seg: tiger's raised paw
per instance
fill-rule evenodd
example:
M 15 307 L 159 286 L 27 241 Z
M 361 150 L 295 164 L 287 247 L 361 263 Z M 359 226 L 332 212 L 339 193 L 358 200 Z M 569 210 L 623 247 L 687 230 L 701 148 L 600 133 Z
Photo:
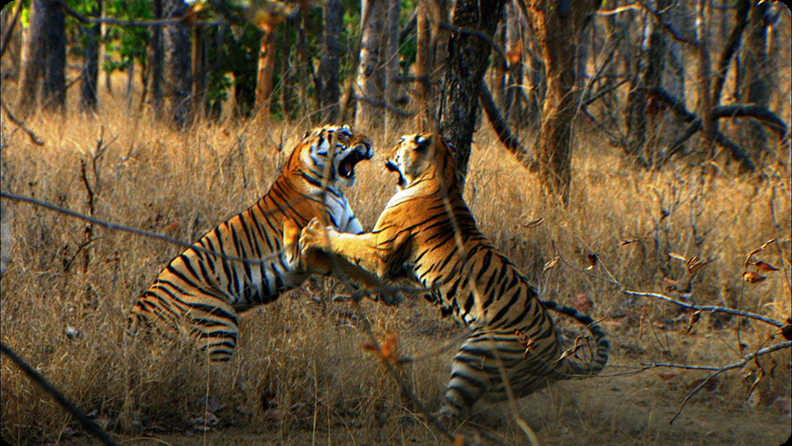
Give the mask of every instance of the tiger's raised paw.
M 335 231 L 329 227 L 325 227 L 318 219 L 314 218 L 308 224 L 301 232 L 299 243 L 301 250 L 301 254 L 305 256 L 316 250 L 325 251 L 330 251 L 330 238 Z

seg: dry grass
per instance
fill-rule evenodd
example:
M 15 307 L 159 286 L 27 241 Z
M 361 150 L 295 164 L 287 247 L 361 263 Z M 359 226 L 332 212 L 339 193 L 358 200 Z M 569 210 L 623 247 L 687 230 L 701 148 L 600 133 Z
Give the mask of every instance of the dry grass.
M 359 348 L 367 338 L 348 304 L 331 300 L 344 288 L 330 283 L 318 292 L 299 289 L 268 306 L 253 310 L 241 317 L 241 345 L 231 363 L 211 366 L 185 346 L 123 347 L 121 341 L 126 314 L 137 297 L 181 248 L 128 234 L 93 228 L 94 241 L 79 252 L 86 224 L 39 208 L 2 201 L 12 234 L 11 263 L 2 281 L 2 339 L 80 407 L 108 424 L 114 435 L 133 444 L 152 443 L 143 434 L 180 444 L 308 444 L 445 444 L 444 440 L 407 409 L 395 384 L 373 357 Z M 783 258 L 774 249 L 760 254 L 761 259 L 779 267 L 791 259 L 789 168 L 776 166 L 763 181 L 686 166 L 682 160 L 657 173 L 622 169 L 617 153 L 587 129 L 580 128 L 571 205 L 566 209 L 540 199 L 536 177 L 518 168 L 486 130 L 478 134 L 466 196 L 481 228 L 548 296 L 569 304 L 578 293 L 593 298 L 595 315 L 603 318 L 614 349 L 605 376 L 645 362 L 722 365 L 737 361 L 737 327 L 742 342 L 755 350 L 772 331 L 766 325 L 706 316 L 690 336 L 683 334 L 688 316 L 667 304 L 624 297 L 614 286 L 562 265 L 543 274 L 543 265 L 556 255 L 582 268 L 591 249 L 602 261 L 591 273 L 604 278 L 603 266 L 631 290 L 664 291 L 662 267 L 667 267 L 672 279 L 682 278 L 683 265 L 665 256 L 669 250 L 709 262 L 693 283 L 696 303 L 734 306 L 782 320 L 790 315 L 789 266 L 751 287 L 741 281 L 745 254 L 774 237 Z M 269 124 L 200 126 L 180 135 L 160 126 L 146 114 L 126 113 L 123 99 L 104 96 L 104 112 L 94 120 L 71 115 L 63 122 L 40 116 L 27 124 L 48 142 L 42 149 L 32 145 L 5 120 L 2 135 L 2 189 L 87 213 L 86 192 L 80 173 L 80 159 L 89 161 L 88 180 L 96 192 L 96 217 L 190 241 L 255 201 L 273 180 L 285 155 L 274 149 L 284 135 L 300 135 L 308 125 Z M 696 396 L 673 426 L 667 423 L 702 372 L 665 370 L 563 383 L 518 401 L 521 415 L 547 444 L 781 444 L 790 434 L 790 355 L 785 351 L 772 355 L 777 364 L 772 378 L 767 376 L 747 402 L 746 369 L 723 374 L 715 387 Z M 4 358 L 2 365 L 2 436 L 12 444 L 89 442 L 68 416 Z M 419 299 L 411 299 L 397 309 L 366 302 L 363 307 L 378 334 L 396 333 L 404 354 L 419 356 L 455 338 L 461 330 Z M 364 226 L 371 227 L 395 186 L 380 168 L 385 150 L 380 150 L 373 162 L 359 165 L 360 183 L 348 195 Z M 448 372 L 451 350 L 417 361 L 405 373 L 420 399 L 436 410 Z M 483 408 L 476 419 L 497 442 L 524 442 L 507 404 Z M 196 432 L 195 419 L 204 415 L 207 393 L 225 408 L 214 410 L 220 420 L 210 433 Z M 102 129 L 107 150 L 97 162 L 99 179 L 89 167 Z M 519 226 L 542 216 L 545 223 L 529 230 Z M 119 422 L 123 411 L 131 422 L 125 432 Z M 477 431 L 468 424 L 459 432 L 475 437 Z M 621 247 L 624 239 L 641 241 Z M 760 361 L 769 372 L 769 357 Z

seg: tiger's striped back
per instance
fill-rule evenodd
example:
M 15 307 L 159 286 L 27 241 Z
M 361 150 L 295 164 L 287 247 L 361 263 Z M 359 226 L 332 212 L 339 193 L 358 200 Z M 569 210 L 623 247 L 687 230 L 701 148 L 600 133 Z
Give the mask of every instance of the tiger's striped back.
M 373 152 L 368 137 L 353 134 L 348 126 L 324 126 L 310 131 L 294 149 L 284 169 L 267 194 L 245 211 L 220 224 L 171 261 L 134 305 L 129 316 L 129 334 L 135 334 L 141 325 L 151 327 L 168 336 L 178 332 L 199 338 L 201 347 L 206 350 L 213 361 L 227 361 L 233 354 L 239 336 L 237 314 L 254 306 L 272 302 L 285 292 L 300 285 L 310 275 L 300 268 L 295 250 L 284 249 L 284 226 L 292 225 L 300 228 L 313 218 L 318 218 L 344 232 L 361 233 L 362 229 L 340 187 L 354 185 L 354 168 L 358 161 L 372 158 Z M 240 262 L 217 255 L 253 260 L 259 263 Z

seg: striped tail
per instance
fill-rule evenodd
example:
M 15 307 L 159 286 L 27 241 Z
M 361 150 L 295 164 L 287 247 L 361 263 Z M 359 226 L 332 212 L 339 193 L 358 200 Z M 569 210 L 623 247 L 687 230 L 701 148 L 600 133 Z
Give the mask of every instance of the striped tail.
M 545 308 L 572 318 L 578 322 L 584 324 L 593 337 L 596 342 L 596 352 L 591 360 L 585 362 L 579 359 L 571 357 L 567 357 L 560 365 L 557 370 L 568 378 L 589 376 L 598 374 L 604 367 L 608 360 L 610 345 L 602 328 L 589 316 L 580 312 L 574 308 L 562 305 L 552 300 L 542 300 L 541 303 Z

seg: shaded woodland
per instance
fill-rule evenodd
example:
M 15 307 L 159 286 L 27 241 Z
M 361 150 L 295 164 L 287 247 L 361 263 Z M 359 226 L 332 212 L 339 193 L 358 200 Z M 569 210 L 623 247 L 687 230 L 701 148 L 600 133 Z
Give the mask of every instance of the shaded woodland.
M 775 2 L 654 0 L 634 2 L 494 0 L 481 9 L 472 0 L 404 2 L 394 0 L 299 2 L 212 0 L 187 4 L 179 0 L 89 1 L 35 0 L 11 3 L 2 13 L 4 79 L 17 83 L 17 98 L 3 97 L 8 112 L 20 122 L 33 113 L 64 113 L 67 90 L 78 94 L 81 113 L 103 113 L 96 96 L 101 74 L 107 90 L 126 95 L 127 103 L 184 129 L 198 120 L 248 119 L 254 116 L 287 121 L 350 122 L 363 131 L 394 137 L 400 130 L 438 130 L 457 147 L 459 168 L 465 173 L 476 128 L 491 124 L 507 150 L 540 176 L 545 193 L 568 202 L 574 136 L 587 129 L 604 132 L 627 165 L 656 170 L 675 156 L 703 164 L 712 160 L 735 165 L 738 172 L 758 172 L 767 163 L 783 161 L 783 147 L 788 147 L 788 88 L 779 89 L 778 62 L 789 37 L 780 37 L 778 25 L 789 20 L 789 11 Z M 127 72 L 127 85 L 112 85 L 110 74 L 116 71 Z M 134 96 L 132 85 L 139 80 L 143 92 Z

